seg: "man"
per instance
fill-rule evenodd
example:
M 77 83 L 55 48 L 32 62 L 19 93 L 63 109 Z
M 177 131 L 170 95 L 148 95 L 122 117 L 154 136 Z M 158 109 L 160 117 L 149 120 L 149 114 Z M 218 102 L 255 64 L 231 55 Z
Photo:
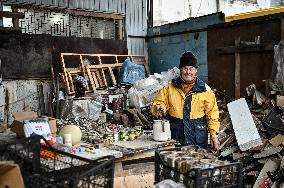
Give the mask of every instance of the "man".
M 178 140 L 181 145 L 197 145 L 203 148 L 207 148 L 208 144 L 208 130 L 210 134 L 211 147 L 216 151 L 219 149 L 219 145 L 218 136 L 220 124 L 219 121 L 219 112 L 215 96 L 213 92 L 207 84 L 197 77 L 197 61 L 194 55 L 190 52 L 186 52 L 181 56 L 179 65 L 180 73 L 180 77 L 172 80 L 167 87 L 164 87 L 156 97 L 151 108 L 151 112 L 157 117 L 161 117 L 167 114 L 171 127 L 172 139 Z

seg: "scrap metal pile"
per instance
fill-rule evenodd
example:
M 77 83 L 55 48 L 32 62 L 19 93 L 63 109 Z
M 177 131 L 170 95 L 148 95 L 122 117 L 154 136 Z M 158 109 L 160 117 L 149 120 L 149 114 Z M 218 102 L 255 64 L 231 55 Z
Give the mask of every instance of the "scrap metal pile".
M 269 187 L 273 185 L 283 185 L 284 179 L 284 149 L 284 114 L 283 107 L 280 103 L 279 96 L 272 95 L 268 98 L 256 89 L 255 85 L 247 86 L 247 95 L 246 100 L 243 98 L 231 102 L 223 95 L 217 92 L 219 100 L 220 117 L 221 123 L 219 138 L 221 146 L 220 147 L 220 158 L 222 159 L 240 161 L 243 163 L 243 173 L 245 186 L 264 187 Z M 276 98 L 277 103 L 272 98 Z M 274 94 L 274 91 L 270 92 Z

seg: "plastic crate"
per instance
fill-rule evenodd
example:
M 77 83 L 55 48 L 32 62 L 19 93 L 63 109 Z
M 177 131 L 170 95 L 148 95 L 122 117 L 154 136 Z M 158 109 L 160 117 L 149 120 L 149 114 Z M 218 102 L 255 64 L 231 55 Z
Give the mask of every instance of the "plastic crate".
M 234 163 L 231 163 L 227 165 L 219 166 L 213 168 L 199 169 L 198 168 L 190 169 L 185 173 L 183 173 L 174 168 L 167 165 L 163 159 L 160 154 L 161 151 L 180 151 L 182 148 L 174 148 L 176 149 L 158 150 L 155 151 L 155 184 L 166 179 L 170 179 L 176 182 L 183 183 L 186 187 L 195 188 L 201 187 L 204 188 L 211 188 L 220 187 L 224 188 L 231 187 L 238 187 L 238 188 L 242 187 L 242 164 L 238 162 Z
M 103 157 L 96 160 L 90 160 L 58 150 L 49 145 L 43 137 L 39 136 L 35 136 L 18 141 L 12 144 L 7 144 L 4 151 L 2 151 L 2 159 L 15 161 L 20 167 L 21 171 L 26 187 L 37 188 L 59 188 L 63 187 L 69 188 L 86 187 L 90 188 L 94 187 L 103 188 L 113 188 L 114 168 L 114 156 L 109 156 Z M 40 139 L 44 139 L 46 145 L 40 144 Z

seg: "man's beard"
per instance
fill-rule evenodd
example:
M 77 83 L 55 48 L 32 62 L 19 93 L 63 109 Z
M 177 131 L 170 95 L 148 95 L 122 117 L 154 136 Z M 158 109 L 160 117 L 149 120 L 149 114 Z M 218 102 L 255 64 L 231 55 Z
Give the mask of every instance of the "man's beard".
M 192 78 L 189 82 L 189 80 L 186 80 L 181 76 L 183 82 L 187 84 L 194 82 L 196 78 L 196 74 L 195 76 L 191 75 L 189 76 Z M 183 76 L 186 77 L 190 75 L 188 74 L 186 75 Z

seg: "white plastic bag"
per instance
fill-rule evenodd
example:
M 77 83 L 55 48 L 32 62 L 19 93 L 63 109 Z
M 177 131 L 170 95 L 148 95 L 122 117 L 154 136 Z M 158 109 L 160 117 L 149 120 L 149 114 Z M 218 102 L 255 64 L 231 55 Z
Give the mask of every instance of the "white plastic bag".
M 164 180 L 154 185 L 153 188 L 186 188 L 186 187 L 185 185 L 181 183 L 177 183 L 172 180 L 168 179 L 167 179 L 165 180 Z

